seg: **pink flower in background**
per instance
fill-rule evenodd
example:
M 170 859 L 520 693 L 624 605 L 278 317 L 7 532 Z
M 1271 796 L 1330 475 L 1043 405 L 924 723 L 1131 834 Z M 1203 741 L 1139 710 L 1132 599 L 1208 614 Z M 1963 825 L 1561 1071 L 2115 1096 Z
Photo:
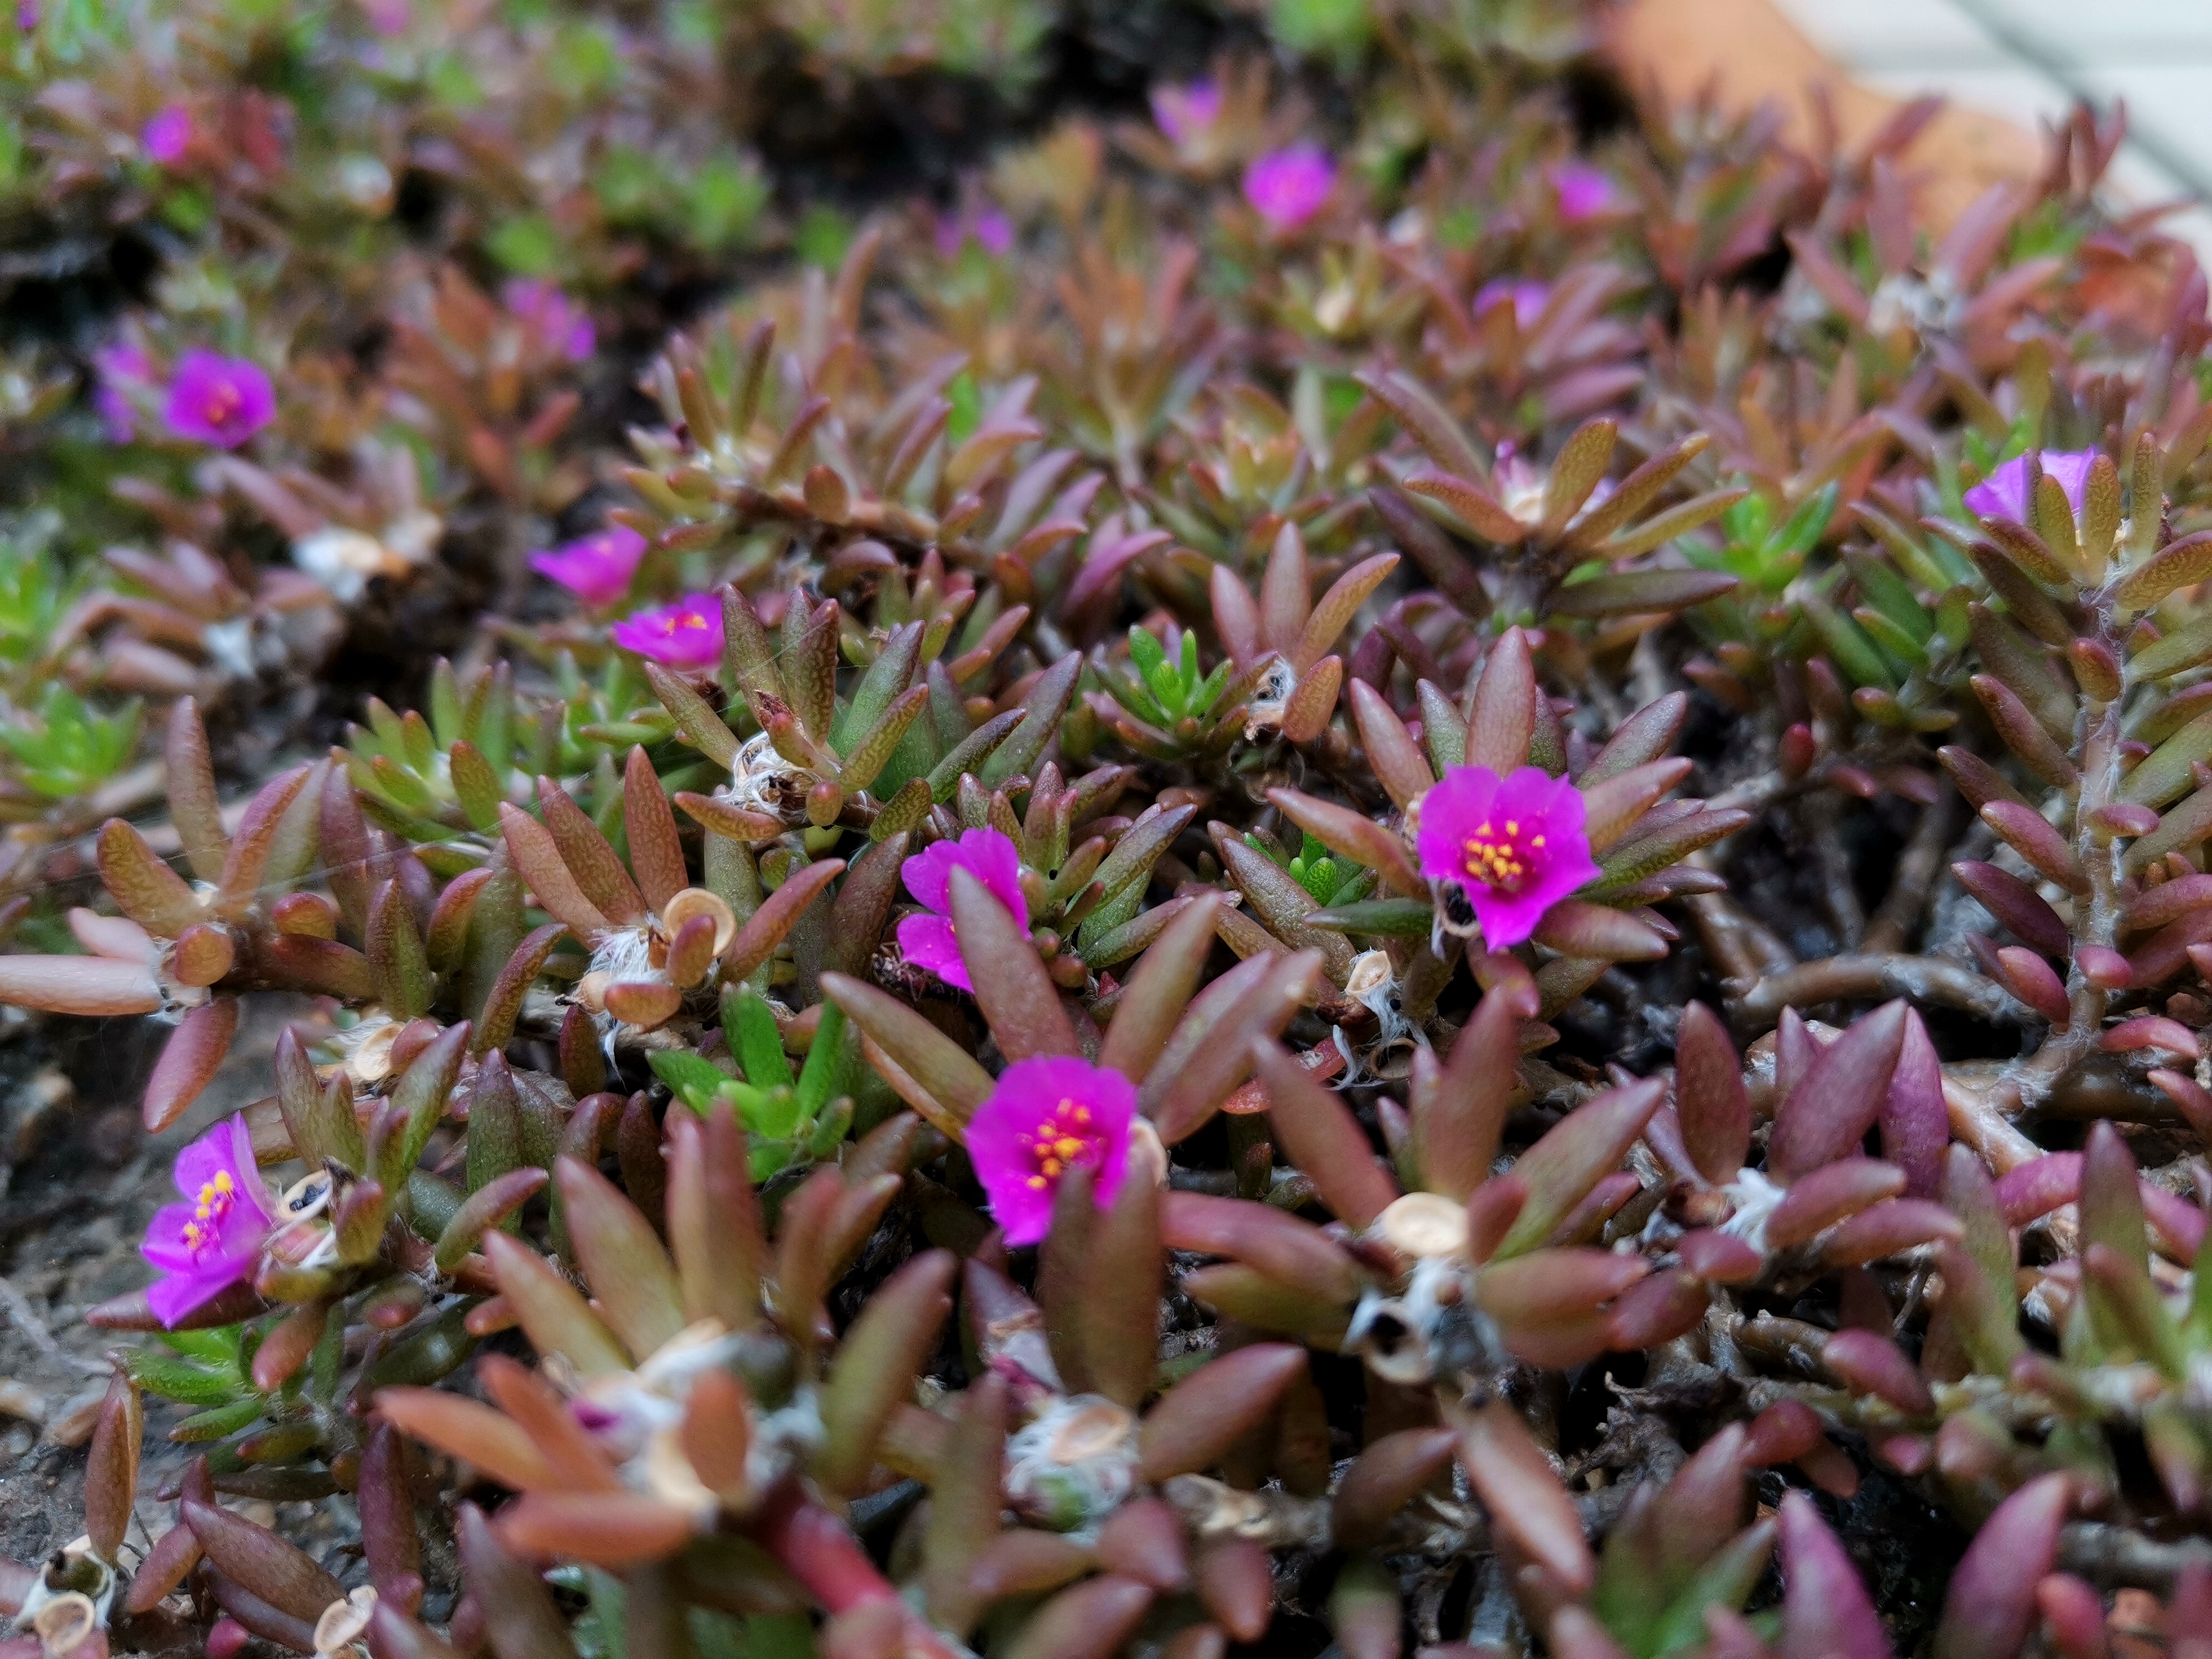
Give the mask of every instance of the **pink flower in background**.
M 363 0 L 363 9 L 371 27 L 380 36 L 392 38 L 404 34 L 411 23 L 410 0 Z
M 1186 84 L 1154 86 L 1149 96 L 1154 119 L 1163 133 L 1173 143 L 1181 146 L 1214 124 L 1222 111 L 1223 97 L 1218 85 L 1210 78 L 1202 77 Z
M 155 1215 L 141 1249 L 143 1258 L 165 1274 L 148 1288 L 149 1305 L 165 1326 L 173 1327 L 179 1319 L 254 1272 L 261 1249 L 275 1226 L 274 1202 L 258 1170 L 244 1115 L 240 1114 L 216 1126 L 178 1153 L 173 1176 L 185 1201 L 165 1206 Z
M 2030 514 L 2028 457 L 2023 454 L 1996 467 L 1984 482 L 1964 492 L 1963 505 L 1980 517 L 2027 522 Z M 2065 452 L 2045 450 L 2037 455 L 2043 474 L 2057 481 L 2072 510 L 2078 515 L 2082 507 L 2087 476 L 2100 451 Z
M 99 377 L 93 396 L 94 408 L 102 420 L 105 434 L 110 443 L 129 442 L 136 434 L 137 414 L 132 394 L 151 389 L 155 378 L 152 366 L 140 349 L 127 341 L 94 350 L 92 359 Z
M 276 405 L 269 375 L 251 361 L 230 358 L 196 347 L 179 359 L 170 384 L 165 410 L 166 423 L 179 436 L 228 449 L 238 448 L 274 418 Z
M 903 862 L 901 874 L 908 890 L 933 914 L 908 915 L 900 921 L 896 933 L 902 953 L 950 985 L 971 992 L 974 988 L 950 920 L 949 884 L 953 868 L 965 868 L 1010 911 L 1018 927 L 1025 931 L 1030 924 L 1025 896 L 1020 884 L 1019 854 L 1012 840 L 1000 831 L 986 827 L 966 830 L 957 842 L 940 841 Z
M 686 668 L 708 667 L 720 661 L 723 641 L 720 599 L 715 593 L 695 593 L 661 607 L 637 613 L 613 625 L 609 633 L 614 644 L 665 665 Z
M 956 257 L 965 241 L 971 239 L 987 252 L 994 257 L 1002 257 L 1012 249 L 1014 238 L 1013 226 L 1004 213 L 994 208 L 986 208 L 962 216 L 939 215 L 933 239 L 939 256 L 949 258 Z
M 1552 292 L 1550 284 L 1531 279 L 1498 278 L 1484 285 L 1474 296 L 1472 311 L 1478 319 L 1499 303 L 1510 303 L 1516 327 L 1526 333 L 1540 318 L 1550 300 Z
M 36 29 L 42 17 L 42 6 L 40 0 L 19 0 L 14 14 L 18 32 L 27 34 Z
M 543 340 L 562 352 L 573 363 L 589 358 L 597 343 L 594 326 L 588 315 L 565 295 L 557 286 L 550 281 L 514 279 L 508 282 L 502 289 L 502 299 L 508 311 Z
M 1429 880 L 1456 885 L 1465 893 L 1489 948 L 1498 951 L 1522 943 L 1534 933 L 1547 908 L 1600 875 L 1584 833 L 1584 803 L 1571 782 L 1527 766 L 1504 778 L 1484 767 L 1455 767 L 1422 799 L 1417 845 L 1421 872 Z
M 1578 222 L 1613 210 L 1620 203 L 1613 179 L 1601 169 L 1585 163 L 1569 161 L 1551 168 L 1549 177 L 1557 196 L 1559 216 L 1567 222 Z
M 528 561 L 531 568 L 596 606 L 610 605 L 625 596 L 649 544 L 642 535 L 627 526 L 614 524 L 594 534 L 551 550 L 531 553 Z
M 985 250 L 995 257 L 1004 256 L 1012 246 L 1014 236 L 1012 225 L 1005 214 L 995 209 L 985 208 L 974 216 L 969 232 Z
M 1336 169 L 1328 155 L 1316 145 L 1302 144 L 1256 157 L 1247 167 L 1243 182 L 1243 193 L 1252 207 L 1278 231 L 1293 230 L 1306 222 L 1322 208 L 1334 187 Z
M 1136 1088 L 1121 1072 L 1093 1066 L 1076 1057 L 1027 1058 L 1008 1067 L 966 1128 L 966 1147 L 1009 1245 L 1036 1243 L 1048 1234 L 1058 1184 L 1070 1169 L 1085 1166 L 1094 1171 L 1094 1200 L 1102 1210 L 1110 1206 L 1127 1173 L 1130 1133 L 1139 1102 Z
M 142 147 L 150 159 L 165 168 L 175 168 L 185 160 L 195 134 L 189 109 L 180 104 L 173 104 L 161 110 L 148 122 L 142 133 Z

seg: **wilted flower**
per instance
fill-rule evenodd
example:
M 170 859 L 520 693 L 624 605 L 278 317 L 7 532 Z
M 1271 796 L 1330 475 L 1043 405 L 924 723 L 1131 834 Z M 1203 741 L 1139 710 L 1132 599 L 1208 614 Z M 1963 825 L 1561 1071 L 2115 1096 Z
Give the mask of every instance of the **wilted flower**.
M 943 840 L 904 861 L 901 875 L 909 892 L 933 914 L 908 915 L 900 921 L 896 936 L 903 955 L 963 991 L 974 989 L 950 919 L 949 884 L 954 867 L 966 868 L 1012 913 L 1018 927 L 1026 930 L 1029 924 L 1028 906 L 1019 882 L 1019 854 L 1012 840 L 997 830 L 986 827 L 966 830 L 957 843 Z
M 1300 144 L 1256 157 L 1246 168 L 1242 186 L 1248 202 L 1275 230 L 1292 230 L 1306 222 L 1320 210 L 1334 185 L 1334 166 L 1324 151 L 1312 144 Z
M 1613 179 L 1601 169 L 1585 163 L 1568 162 L 1552 168 L 1548 175 L 1557 197 L 1560 219 L 1571 223 L 1584 221 L 1611 210 L 1619 204 Z
M 1500 303 L 1510 303 L 1516 327 L 1525 331 L 1535 325 L 1551 299 L 1551 285 L 1537 280 L 1498 278 L 1486 283 L 1474 295 L 1471 311 L 1479 318 Z
M 132 400 L 131 392 L 150 386 L 154 379 L 153 367 L 139 348 L 126 342 L 96 349 L 92 359 L 100 378 L 93 395 L 94 407 L 102 421 L 105 434 L 111 443 L 131 441 L 137 431 L 137 411 Z
M 184 160 L 193 137 L 193 125 L 188 109 L 181 104 L 169 104 L 148 122 L 141 135 L 142 146 L 149 158 L 164 167 L 173 168 Z
M 1964 505 L 1983 519 L 2000 518 L 2025 522 L 2030 515 L 2028 457 L 2023 454 L 1996 467 L 1983 483 L 1964 492 Z M 2078 514 L 2081 508 L 2087 477 L 2100 452 L 2090 450 L 2080 452 L 2043 451 L 2038 455 L 2042 472 L 2058 483 L 2070 507 Z
M 1203 77 L 1182 86 L 1155 86 L 1149 95 L 1154 118 L 1163 133 L 1178 146 L 1214 123 L 1222 111 L 1223 95 L 1218 84 L 1208 77 Z
M 672 667 L 696 668 L 709 666 L 720 659 L 723 641 L 720 599 L 712 593 L 696 593 L 660 607 L 641 612 L 614 624 L 609 632 L 615 645 Z
M 610 605 L 624 596 L 648 545 L 645 537 L 625 525 L 614 524 L 592 535 L 528 556 L 531 568 L 596 606 Z
M 148 1287 L 148 1303 L 164 1324 L 173 1326 L 188 1313 L 253 1273 L 262 1247 L 275 1226 L 274 1204 L 257 1168 L 243 1114 L 218 1124 L 178 1154 L 173 1175 L 186 1201 L 164 1206 L 154 1218 L 141 1250 L 144 1259 L 166 1275 Z
M 1421 873 L 1431 881 L 1454 884 L 1463 890 L 1490 949 L 1505 949 L 1529 939 L 1549 908 L 1599 875 L 1584 833 L 1584 803 L 1571 783 L 1526 766 L 1504 778 L 1484 766 L 1452 768 L 1421 800 L 1418 848 Z
M 596 345 L 596 331 L 589 317 L 550 282 L 518 279 L 508 282 L 501 291 L 507 310 L 556 348 L 573 363 L 588 359 Z
M 267 374 L 251 361 L 228 358 L 198 347 L 183 355 L 172 378 L 164 416 L 170 428 L 180 436 L 228 449 L 238 448 L 272 420 L 276 410 L 273 388 Z
M 1111 1204 L 1127 1170 L 1131 1131 L 1138 1103 L 1136 1087 L 1122 1073 L 1071 1057 L 1036 1056 L 1010 1066 L 967 1127 L 967 1147 L 992 1209 L 1011 1245 L 1033 1244 L 1048 1233 L 1056 1188 L 1068 1170 L 1080 1166 L 1093 1170 L 1095 1200 L 1102 1209 Z

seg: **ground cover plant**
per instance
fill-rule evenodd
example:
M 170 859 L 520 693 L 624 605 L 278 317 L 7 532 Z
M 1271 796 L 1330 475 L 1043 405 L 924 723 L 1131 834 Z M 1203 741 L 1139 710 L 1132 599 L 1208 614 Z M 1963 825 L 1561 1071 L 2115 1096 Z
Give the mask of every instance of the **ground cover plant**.
M 2121 125 L 2086 112 L 2043 137 L 2044 173 L 1937 225 L 1917 210 L 1914 106 L 1861 151 L 1793 151 L 1769 118 L 1642 107 L 1595 52 L 1605 14 L 1554 0 L 567 5 L 541 0 L 21 0 L 0 36 L 0 1077 L 7 1085 L 0 1409 L 0 1652 L 862 1659 L 1551 1653 L 1570 1659 L 1992 1659 L 2212 1654 L 2212 328 L 2193 255 L 2103 187 Z

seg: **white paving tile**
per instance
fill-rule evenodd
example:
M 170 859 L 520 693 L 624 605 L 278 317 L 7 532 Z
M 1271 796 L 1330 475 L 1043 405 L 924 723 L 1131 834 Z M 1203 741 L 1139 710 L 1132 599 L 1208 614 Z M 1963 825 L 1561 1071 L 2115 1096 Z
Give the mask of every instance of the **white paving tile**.
M 1895 97 L 1909 98 L 1937 93 L 1964 107 L 2012 119 L 2033 134 L 2043 121 L 2063 119 L 2075 101 L 2064 89 L 2038 71 L 2015 62 L 1985 67 L 1932 67 L 1870 70 L 1857 76 L 1866 85 Z
M 1948 0 L 1778 0 L 1779 9 L 1821 49 L 1844 67 L 1861 70 L 1999 64 L 2006 56 L 1974 21 Z
M 2087 66 L 2081 72 L 2083 82 L 2100 97 L 2125 100 L 2131 129 L 2174 154 L 2177 166 L 2185 166 L 2200 182 L 2212 176 L 2212 67 L 2185 64 Z
M 2077 64 L 2212 59 L 2212 6 L 2204 0 L 2098 0 L 2088 5 L 2079 0 L 1966 0 L 1966 8 L 2009 25 Z M 1837 11 L 1854 9 L 1856 0 L 1838 0 Z

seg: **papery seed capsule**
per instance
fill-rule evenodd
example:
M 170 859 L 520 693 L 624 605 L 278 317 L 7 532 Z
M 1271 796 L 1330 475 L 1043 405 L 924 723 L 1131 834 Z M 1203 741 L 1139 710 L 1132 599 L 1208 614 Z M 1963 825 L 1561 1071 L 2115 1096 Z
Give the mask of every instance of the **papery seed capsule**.
M 1414 1193 L 1403 1195 L 1389 1205 L 1374 1222 L 1371 1233 L 1407 1256 L 1419 1260 L 1449 1255 L 1465 1249 L 1469 1234 L 1466 1207 L 1439 1194 Z
M 419 1018 L 409 1022 L 394 1031 L 390 1048 L 390 1069 L 394 1073 L 404 1072 L 412 1063 L 441 1034 L 444 1028 L 433 1019 Z
M 31 1626 L 48 1656 L 76 1656 L 78 1659 L 88 1659 L 107 1650 L 100 1611 L 90 1598 L 80 1592 L 70 1591 L 47 1600 L 31 1618 Z
M 702 915 L 713 920 L 714 926 L 713 953 L 718 957 L 727 949 L 737 931 L 738 923 L 732 907 L 718 895 L 703 888 L 688 887 L 677 891 L 660 909 L 662 929 L 672 937 L 688 921 Z

